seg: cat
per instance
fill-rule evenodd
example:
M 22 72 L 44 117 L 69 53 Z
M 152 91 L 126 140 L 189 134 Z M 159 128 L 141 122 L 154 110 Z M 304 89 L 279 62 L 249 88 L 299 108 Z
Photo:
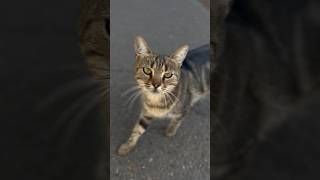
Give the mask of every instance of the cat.
M 170 118 L 170 122 L 165 132 L 166 136 L 171 137 L 175 135 L 182 122 L 194 104 L 202 97 L 210 93 L 210 81 L 209 74 L 210 70 L 209 45 L 205 45 L 193 50 L 188 53 L 189 48 L 187 45 L 183 45 L 170 55 L 161 56 L 152 51 L 145 40 L 141 37 L 137 36 L 134 44 L 136 56 L 136 60 L 135 77 L 139 93 L 141 93 L 142 107 L 139 119 L 135 125 L 128 140 L 119 147 L 118 152 L 119 155 L 126 155 L 135 147 L 139 139 L 145 131 L 154 118 Z

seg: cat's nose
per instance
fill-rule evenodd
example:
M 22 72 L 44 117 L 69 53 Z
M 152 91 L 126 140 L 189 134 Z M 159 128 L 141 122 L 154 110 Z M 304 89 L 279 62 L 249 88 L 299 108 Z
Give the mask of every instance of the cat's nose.
M 156 90 L 160 85 L 161 84 L 155 83 L 153 85 Z

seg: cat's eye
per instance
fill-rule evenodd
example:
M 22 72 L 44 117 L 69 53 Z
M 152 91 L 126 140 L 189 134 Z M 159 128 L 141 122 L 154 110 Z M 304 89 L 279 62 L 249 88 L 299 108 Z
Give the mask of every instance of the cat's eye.
M 173 74 L 171 73 L 166 73 L 162 76 L 164 76 L 164 78 L 171 78 Z
M 147 75 L 151 75 L 152 73 L 151 69 L 149 68 L 144 67 L 143 70 L 143 72 Z

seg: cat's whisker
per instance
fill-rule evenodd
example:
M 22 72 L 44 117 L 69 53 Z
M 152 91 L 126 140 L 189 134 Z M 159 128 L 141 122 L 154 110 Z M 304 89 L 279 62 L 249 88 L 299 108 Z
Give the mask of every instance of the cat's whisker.
M 92 86 L 94 87 L 98 85 L 98 83 L 95 79 L 86 77 L 87 78 L 81 78 L 70 82 L 65 84 L 59 88 L 55 90 L 51 93 L 35 106 L 35 111 L 41 112 L 43 109 L 47 108 L 52 104 L 58 100 L 60 98 L 76 91 L 77 90 L 90 87 Z
M 95 71 L 97 72 L 93 75 L 98 76 L 102 76 L 100 75 L 106 76 L 110 76 L 110 73 L 107 71 L 97 71 L 99 72 Z
M 94 73 L 93 76 L 98 77 L 100 76 L 101 78 L 101 76 L 110 77 L 110 73 L 106 71 L 102 71 L 92 70 L 96 72 Z
M 142 92 L 140 91 L 133 91 L 129 98 L 127 98 L 129 99 L 125 101 L 125 104 L 127 105 L 130 104 L 128 105 L 132 104 L 132 101 L 135 101 L 137 95 L 138 95 Z
M 68 106 L 66 110 L 62 112 L 62 113 L 58 118 L 55 123 L 55 124 L 52 129 L 53 132 L 51 133 L 49 133 L 53 135 L 53 137 L 56 136 L 59 131 L 63 126 L 64 124 L 68 122 L 68 120 L 72 113 L 73 113 L 79 108 L 83 105 L 91 98 L 97 94 L 99 95 L 99 89 L 94 89 L 88 92 L 82 97 L 78 99 L 70 105 Z
M 110 79 L 110 74 L 108 73 L 102 73 L 95 76 L 96 77 L 105 78 Z
M 129 85 L 127 84 L 132 85 L 136 85 L 138 83 L 134 82 L 117 82 L 118 86 L 119 84 L 124 85 L 122 84 Z
M 108 92 L 109 94 L 109 88 L 105 88 L 107 89 L 102 89 L 101 92 L 101 96 L 102 98 L 106 98 L 107 94 Z
M 75 132 L 79 129 L 80 125 L 84 122 L 82 122 L 89 113 L 99 104 L 100 100 L 100 95 L 98 94 L 91 98 L 91 102 L 90 100 L 83 108 L 82 107 L 78 114 L 68 121 L 71 124 L 68 129 L 69 130 L 66 130 L 64 135 L 62 136 L 63 138 L 61 141 L 60 145 L 61 149 L 68 147 L 68 144 L 70 144 L 72 140 L 77 133 Z
M 131 99 L 134 98 L 137 93 L 139 93 L 139 91 L 134 91 L 130 96 L 126 102 L 124 103 L 126 104 L 130 103 Z
M 139 92 L 137 91 L 133 91 L 132 93 L 123 104 L 123 105 L 128 105 L 131 104 L 131 100 L 132 102 L 135 97 Z M 125 113 L 122 111 L 122 115 L 124 113 L 125 115 L 125 117 L 131 116 L 129 115 L 133 113 L 134 112 L 130 111 L 129 112 L 130 113 Z M 126 106 L 125 110 L 126 109 L 129 109 L 128 106 Z M 127 112 L 129 111 L 128 110 L 125 111 Z
M 94 71 L 94 76 L 103 75 L 107 75 L 108 77 L 109 73 L 110 75 L 109 70 L 105 69 L 106 70 L 102 69 L 93 68 L 90 70 Z
M 177 101 L 181 101 L 180 100 L 176 95 L 169 91 L 166 92 L 168 93 L 173 96 L 174 96 L 174 97 Z
M 124 82 L 120 83 L 122 82 L 118 83 L 119 82 L 115 83 L 112 83 L 111 86 L 111 90 L 117 89 L 119 85 L 120 86 L 125 86 L 129 85 L 133 86 L 137 86 L 137 83 L 133 82 Z
M 101 70 L 93 69 L 95 72 L 94 76 L 105 75 L 109 76 L 110 74 L 107 70 L 99 71 Z
M 163 97 L 164 99 L 165 107 L 167 108 L 166 94 L 164 92 L 160 92 L 160 93 Z
M 140 88 L 137 86 L 133 86 L 135 87 L 132 87 L 128 89 L 124 92 L 121 94 L 121 98 L 122 97 L 130 93 L 130 92 L 138 90 Z
M 129 104 L 129 108 L 131 109 L 133 104 L 136 100 L 141 94 L 141 93 L 139 90 Z
M 174 99 L 168 94 L 168 96 L 170 99 L 171 103 L 174 103 Z
M 104 81 L 109 80 L 109 78 L 95 78 L 99 81 Z
M 166 92 L 162 92 L 162 93 L 164 96 L 166 100 L 168 100 L 169 103 L 171 103 L 171 102 L 170 98 L 167 98 L 168 94 Z
M 109 77 L 105 76 L 97 77 L 96 75 L 95 79 L 100 82 L 103 81 L 101 82 L 106 82 L 110 80 Z
M 105 67 L 101 66 L 103 67 L 93 66 L 89 66 L 91 65 L 87 66 L 93 70 L 101 70 L 103 72 L 109 72 L 109 68 Z
M 165 104 L 167 108 L 168 108 L 169 103 L 168 105 L 166 94 L 164 92 L 165 100 Z

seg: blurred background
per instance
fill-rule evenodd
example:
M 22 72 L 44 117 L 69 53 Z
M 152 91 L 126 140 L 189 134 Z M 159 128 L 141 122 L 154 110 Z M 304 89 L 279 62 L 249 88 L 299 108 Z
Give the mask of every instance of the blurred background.
M 1 144 L 0 153 L 0 179 L 91 179 L 95 179 L 98 173 L 98 162 L 103 161 L 101 153 L 106 151 L 106 136 L 98 99 L 99 90 L 97 81 L 90 74 L 80 50 L 79 30 L 80 26 L 80 2 L 76 0 L 53 2 L 46 2 L 38 0 L 32 2 L 26 1 L 13 1 L 3 2 L 0 7 L 0 19 L 1 23 L 0 34 L 0 117 L 0 140 Z M 105 178 L 105 168 L 100 175 Z
M 320 2 L 315 0 L 304 1 L 300 0 L 283 0 L 279 1 L 269 0 L 233 0 L 213 0 L 213 13 L 211 17 L 213 41 L 216 49 L 215 60 L 217 64 L 213 78 L 214 101 L 217 102 L 214 111 L 214 117 L 211 121 L 211 161 L 212 179 L 235 180 L 264 180 L 277 179 L 282 180 L 319 179 L 320 147 L 319 139 L 320 117 L 319 109 L 320 105 L 320 63 L 319 58 Z M 226 18 L 222 19 L 226 14 Z

